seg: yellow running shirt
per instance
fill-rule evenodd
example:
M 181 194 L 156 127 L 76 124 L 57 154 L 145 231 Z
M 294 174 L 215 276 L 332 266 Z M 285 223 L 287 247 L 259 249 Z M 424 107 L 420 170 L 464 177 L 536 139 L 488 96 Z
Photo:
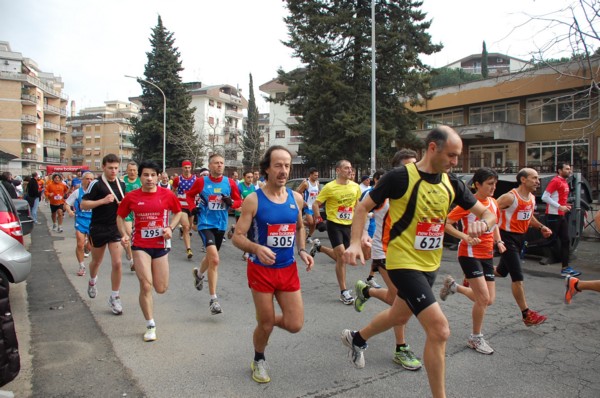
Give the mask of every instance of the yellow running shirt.
M 350 181 L 344 185 L 340 184 L 334 179 L 323 187 L 316 200 L 321 203 L 325 203 L 325 208 L 328 222 L 331 221 L 343 225 L 351 225 L 354 214 L 355 207 L 361 195 L 360 187 L 357 183 Z

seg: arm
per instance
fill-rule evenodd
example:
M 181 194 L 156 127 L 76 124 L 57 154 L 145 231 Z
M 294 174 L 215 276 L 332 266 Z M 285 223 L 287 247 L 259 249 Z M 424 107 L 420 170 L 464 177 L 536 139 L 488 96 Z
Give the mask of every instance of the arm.
M 99 200 L 92 200 L 86 199 L 88 200 L 82 200 L 81 204 L 81 208 L 84 210 L 90 210 L 100 206 L 103 205 L 111 203 L 115 201 L 115 199 L 114 195 L 110 194 Z
M 481 202 L 477 201 L 475 205 L 468 210 L 479 219 L 468 225 L 468 234 L 470 237 L 477 238 L 482 234 L 491 230 L 496 224 L 496 216 L 485 206 Z
M 566 212 L 570 211 L 571 206 L 569 205 L 561 205 L 551 197 L 551 194 L 547 189 L 543 194 L 541 199 L 547 204 L 557 208 L 562 212 Z
M 171 226 L 173 225 L 177 226 L 178 225 L 183 213 L 180 209 L 179 212 L 175 213 L 171 218 L 169 225 L 165 226 L 163 229 L 163 238 L 166 239 L 171 239 L 173 232 L 174 227 Z M 168 227 L 168 231 L 166 230 Z
M 317 200 L 315 200 L 312 207 L 313 212 L 315 221 L 317 223 L 323 220 L 321 218 L 320 215 L 320 210 L 321 202 Z
M 480 240 L 476 237 L 472 237 L 457 229 L 454 225 L 458 220 L 456 219 L 451 219 L 449 216 L 446 221 L 445 227 L 445 231 L 450 235 L 464 241 L 469 245 L 472 246 L 479 244 Z
M 296 190 L 296 192 L 300 193 L 302 195 L 307 188 L 308 186 L 308 184 L 306 180 L 304 180 L 298 187 Z
M 231 208 L 236 209 L 238 209 L 242 204 L 242 200 L 239 188 L 238 186 L 233 179 L 229 179 L 230 183 L 231 191 L 231 197 L 233 204 L 232 202 Z
M 530 226 L 531 227 L 539 229 L 543 237 L 546 238 L 550 237 L 552 234 L 552 230 L 548 227 L 542 224 L 536 217 L 532 215 L 531 217 Z
M 304 202 L 303 197 L 300 193 L 294 191 L 294 198 L 297 204 L 298 212 L 296 227 L 296 240 L 297 252 L 299 256 L 306 265 L 307 266 L 306 270 L 309 271 L 311 270 L 314 264 L 314 260 L 312 256 L 306 251 L 305 227 L 302 218 L 302 213 L 301 209 Z
M 494 242 L 496 243 L 498 250 L 500 253 L 504 253 L 506 251 L 506 247 L 504 242 L 501 239 L 501 237 L 500 232 L 498 227 L 494 228 L 493 237 L 494 235 Z
M 356 259 L 359 258 L 362 265 L 366 264 L 361 247 L 361 239 L 367 218 L 367 215 L 370 209 L 374 208 L 376 204 L 369 196 L 365 197 L 363 201 L 359 202 L 355 209 L 354 217 L 351 232 L 351 243 L 344 253 L 343 258 L 346 263 L 352 265 L 357 265 Z
M 125 226 L 125 222 L 123 218 L 121 216 L 117 215 L 116 221 L 117 223 L 117 227 L 121 236 L 121 243 L 123 247 L 128 247 L 130 244 L 130 239 Z
M 196 207 L 195 200 L 195 196 L 201 192 L 202 192 L 204 184 L 204 179 L 196 179 L 196 180 L 190 189 L 186 193 L 186 200 L 188 205 L 188 209 L 193 209 Z

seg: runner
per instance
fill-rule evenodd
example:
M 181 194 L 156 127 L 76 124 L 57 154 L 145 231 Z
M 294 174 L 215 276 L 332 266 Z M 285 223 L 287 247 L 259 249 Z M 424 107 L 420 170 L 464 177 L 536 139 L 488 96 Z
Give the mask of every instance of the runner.
M 180 222 L 181 225 L 180 230 L 180 237 L 182 237 L 186 248 L 186 254 L 188 259 L 193 258 L 193 252 L 191 248 L 191 231 L 190 227 L 192 223 L 192 217 L 191 210 L 194 206 L 188 207 L 188 203 L 186 200 L 186 194 L 193 185 L 197 181 L 197 177 L 191 173 L 192 168 L 192 164 L 190 160 L 184 160 L 182 163 L 182 172 L 181 176 L 176 176 L 173 178 L 172 187 L 178 198 L 183 212 L 188 215 L 181 217 Z
M 84 261 L 86 249 L 90 251 L 88 238 L 89 232 L 89 228 L 92 215 L 92 210 L 83 210 L 81 207 L 81 202 L 84 195 L 90 184 L 94 179 L 93 173 L 88 171 L 83 174 L 81 178 L 81 182 L 78 188 L 67 198 L 66 203 L 68 206 L 66 208 L 68 213 L 71 217 L 75 216 L 75 220 L 74 224 L 76 235 L 76 240 L 77 244 L 75 252 L 79 267 L 77 274 L 79 276 L 85 276 L 86 270 Z
M 156 340 L 156 326 L 153 316 L 153 307 L 152 288 L 158 294 L 166 293 L 169 283 L 169 271 L 168 254 L 170 250 L 170 242 L 173 232 L 173 225 L 176 227 L 182 214 L 180 203 L 175 195 L 171 191 L 157 186 L 160 168 L 154 161 L 148 160 L 140 163 L 141 188 L 128 193 L 119 206 L 117 214 L 117 224 L 122 237 L 122 244 L 126 247 L 131 246 L 136 266 L 135 271 L 140 283 L 139 303 L 143 314 L 146 320 L 146 328 L 143 340 L 148 342 Z M 134 234 L 130 240 L 124 219 L 133 213 L 134 227 Z M 174 213 L 169 223 L 169 212 Z
M 382 236 L 384 221 L 389 209 L 389 201 L 386 199 L 381 205 L 374 208 L 369 214 L 373 214 L 372 219 L 375 223 L 375 230 L 372 237 L 367 230 L 363 230 L 362 242 L 370 242 L 372 257 L 371 271 L 377 270 L 380 274 L 386 284 L 387 288 L 376 287 L 369 283 L 358 280 L 355 285 L 356 297 L 354 303 L 354 307 L 357 312 L 362 312 L 366 303 L 369 298 L 374 297 L 391 306 L 397 294 L 397 289 L 391 281 L 385 267 L 386 261 L 386 254 L 383 247 Z M 394 362 L 409 370 L 415 371 L 421 368 L 422 364 L 406 342 L 405 337 L 405 325 L 394 326 L 396 346 L 393 358 Z M 374 173 L 374 178 L 376 186 L 385 172 L 381 170 Z
M 309 177 L 300 184 L 296 190 L 299 193 L 303 196 L 305 204 L 303 211 L 306 223 L 309 229 L 307 237 L 307 242 L 312 244 L 312 235 L 315 231 L 316 225 L 313 209 L 313 204 L 317 197 L 320 191 L 319 174 L 318 170 L 312 166 L 309 170 Z
M 571 167 L 569 163 L 565 162 L 559 162 L 556 170 L 557 174 L 546 187 L 541 199 L 547 204 L 546 209 L 546 218 L 548 226 L 552 231 L 552 243 L 560 242 L 560 258 L 562 266 L 561 271 L 561 276 L 578 276 L 582 273 L 576 270 L 569 265 L 570 249 L 569 222 L 567 215 L 571 209 L 571 205 L 567 203 L 570 191 L 568 179 L 571 175 Z
M 222 309 L 218 300 L 216 292 L 218 276 L 219 252 L 228 223 L 228 211 L 230 207 L 236 209 L 241 205 L 241 199 L 236 182 L 227 177 L 223 176 L 224 166 L 224 158 L 218 154 L 212 154 L 209 158 L 209 169 L 210 175 L 196 181 L 186 194 L 188 208 L 194 208 L 196 195 L 200 193 L 200 199 L 198 207 L 198 232 L 202 240 L 207 253 L 200 263 L 200 268 L 193 268 L 194 284 L 197 290 L 203 290 L 204 274 L 208 270 L 208 281 L 210 298 L 209 309 L 213 315 L 222 313 Z
M 238 183 L 238 189 L 241 195 L 242 201 L 247 197 L 253 192 L 255 192 L 255 188 L 252 183 L 253 175 L 253 171 L 248 171 L 244 173 L 244 179 Z M 231 227 L 227 234 L 227 239 L 232 239 L 235 229 L 235 224 L 231 226 Z M 241 209 L 235 209 L 234 213 L 236 225 L 241 215 Z M 248 258 L 247 253 L 243 253 L 243 257 L 245 261 Z
M 167 173 L 166 172 L 162 172 L 160 176 L 160 181 L 158 182 L 158 186 L 169 190 L 172 190 L 172 186 L 170 182 L 169 181 L 169 177 Z
M 47 184 L 45 194 L 50 204 L 51 214 L 53 225 L 52 230 L 60 233 L 64 231 L 62 227 L 64 207 L 65 199 L 69 189 L 67 185 L 63 182 L 61 174 L 56 173 L 52 175 L 52 180 Z
M 142 184 L 140 179 L 138 176 L 138 167 L 136 162 L 130 161 L 127 165 L 126 171 L 126 175 L 123 180 L 126 188 L 125 191 L 126 194 L 136 189 L 141 188 Z M 134 216 L 132 212 L 125 219 L 125 227 L 130 240 L 132 240 L 132 228 L 134 219 L 133 218 Z M 130 262 L 130 270 L 133 272 L 135 268 L 135 262 L 132 254 L 132 250 L 130 245 L 128 246 L 122 246 L 124 247 L 127 260 Z
M 291 153 L 282 146 L 272 146 L 266 152 L 260 163 L 261 172 L 266 178 L 266 184 L 258 191 L 249 195 L 244 202 L 240 219 L 237 226 L 233 242 L 236 247 L 251 254 L 247 264 L 248 284 L 251 290 L 256 312 L 257 325 L 253 334 L 253 341 L 255 353 L 251 366 L 253 380 L 259 383 L 266 383 L 270 382 L 266 364 L 265 351 L 270 336 L 275 326 L 293 333 L 299 332 L 304 324 L 304 310 L 297 267 L 294 255 L 294 245 L 298 250 L 298 255 L 307 266 L 306 270 L 310 271 L 314 263 L 313 259 L 305 249 L 304 229 L 301 210 L 303 206 L 302 196 L 285 187 L 291 168 Z M 275 314 L 274 299 L 279 303 L 281 314 Z M 252 226 L 252 240 L 248 239 L 247 234 Z
M 517 175 L 518 187 L 500 196 L 497 201 L 500 211 L 499 224 L 501 239 L 505 244 L 506 250 L 501 256 L 500 264 L 495 268 L 495 275 L 503 278 L 510 274 L 512 282 L 512 294 L 522 314 L 524 325 L 529 326 L 539 325 L 544 322 L 547 317 L 529 309 L 526 301 L 523 281 L 524 277 L 522 271 L 520 254 L 523 248 L 525 235 L 530 226 L 540 229 L 541 234 L 546 238 L 552 236 L 552 231 L 537 220 L 533 214 L 535 207 L 535 197 L 533 193 L 539 188 L 540 183 L 537 171 L 530 168 L 522 168 Z
M 82 199 L 81 206 L 82 210 L 92 210 L 92 216 L 90 226 L 89 236 L 92 246 L 92 259 L 89 265 L 90 277 L 88 285 L 88 296 L 93 299 L 97 294 L 97 281 L 99 268 L 101 264 L 107 247 L 111 258 L 111 285 L 112 291 L 108 301 L 110 308 L 115 315 L 121 315 L 123 311 L 119 291 L 122 277 L 121 246 L 121 236 L 116 224 L 116 216 L 118 205 L 124 197 L 125 185 L 118 178 L 119 164 L 119 157 L 114 154 L 107 154 L 102 161 L 103 174 L 91 183 Z
M 319 215 L 319 208 L 322 203 L 326 203 L 325 207 L 327 216 L 327 233 L 333 249 L 336 261 L 336 275 L 340 290 L 340 300 L 343 304 L 350 305 L 355 301 L 350 292 L 346 287 L 346 267 L 343 257 L 344 250 L 350 245 L 350 232 L 354 213 L 354 209 L 361 195 L 359 185 L 349 179 L 353 170 L 350 162 L 346 160 L 341 160 L 336 163 L 336 179 L 325 185 L 317 197 L 313 204 L 313 214 Z M 321 221 L 321 217 L 318 216 L 317 223 Z
M 478 238 L 473 238 L 468 235 L 468 225 L 477 220 L 475 216 L 457 205 L 449 214 L 446 221 L 446 231 L 451 235 L 460 239 L 458 250 L 458 260 L 468 282 L 469 287 L 459 286 L 450 275 L 446 276 L 439 296 L 444 302 L 448 296 L 457 292 L 463 294 L 473 302 L 472 317 L 472 334 L 468 337 L 467 346 L 483 354 L 493 354 L 494 352 L 483 337 L 482 331 L 483 319 L 488 306 L 492 305 L 495 299 L 495 287 L 493 267 L 493 247 L 495 242 L 501 254 L 507 249 L 502 242 L 498 228 L 494 227 L 492 231 L 485 233 Z M 498 206 L 493 196 L 498 178 L 497 172 L 489 168 L 481 168 L 475 172 L 469 186 L 475 190 L 475 197 L 498 218 L 499 216 Z M 455 228 L 454 224 L 461 220 L 464 227 L 462 232 Z
M 462 150 L 462 143 L 459 135 L 448 126 L 438 126 L 429 133 L 425 139 L 426 153 L 421 161 L 397 168 L 385 174 L 378 185 L 357 207 L 352 233 L 351 244 L 344 254 L 345 262 L 355 266 L 357 257 L 364 264 L 361 243 L 361 238 L 368 211 L 389 198 L 389 210 L 383 234 L 383 247 L 387 249 L 386 269 L 391 280 L 399 292 L 391 307 L 378 314 L 367 327 L 359 331 L 343 330 L 341 338 L 343 343 L 349 350 L 349 355 L 356 368 L 365 367 L 364 354 L 368 339 L 396 325 L 405 325 L 413 313 L 424 328 L 427 337 L 423 357 L 433 398 L 445 397 L 445 348 L 449 333 L 448 322 L 435 298 L 432 288 L 441 261 L 444 224 L 449 207 L 453 202 L 470 210 L 481 219 L 469 226 L 469 235 L 477 237 L 495 225 L 495 216 L 480 203 L 475 198 L 462 181 L 447 173 L 457 162 Z

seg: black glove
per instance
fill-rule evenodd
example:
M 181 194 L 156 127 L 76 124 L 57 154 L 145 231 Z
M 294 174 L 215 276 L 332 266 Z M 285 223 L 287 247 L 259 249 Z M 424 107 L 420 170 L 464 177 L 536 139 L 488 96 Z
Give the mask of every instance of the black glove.
M 233 201 L 230 196 L 226 195 L 222 195 L 221 198 L 222 202 L 224 202 L 227 206 L 231 207 L 233 205 Z

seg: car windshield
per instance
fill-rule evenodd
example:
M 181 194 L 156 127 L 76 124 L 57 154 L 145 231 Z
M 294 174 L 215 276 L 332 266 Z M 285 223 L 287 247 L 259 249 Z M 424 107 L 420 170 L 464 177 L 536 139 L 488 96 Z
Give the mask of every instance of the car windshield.
M 4 212 L 9 211 L 13 211 L 11 210 L 13 209 L 9 208 L 11 201 L 11 199 L 4 187 L 0 186 L 0 211 Z

